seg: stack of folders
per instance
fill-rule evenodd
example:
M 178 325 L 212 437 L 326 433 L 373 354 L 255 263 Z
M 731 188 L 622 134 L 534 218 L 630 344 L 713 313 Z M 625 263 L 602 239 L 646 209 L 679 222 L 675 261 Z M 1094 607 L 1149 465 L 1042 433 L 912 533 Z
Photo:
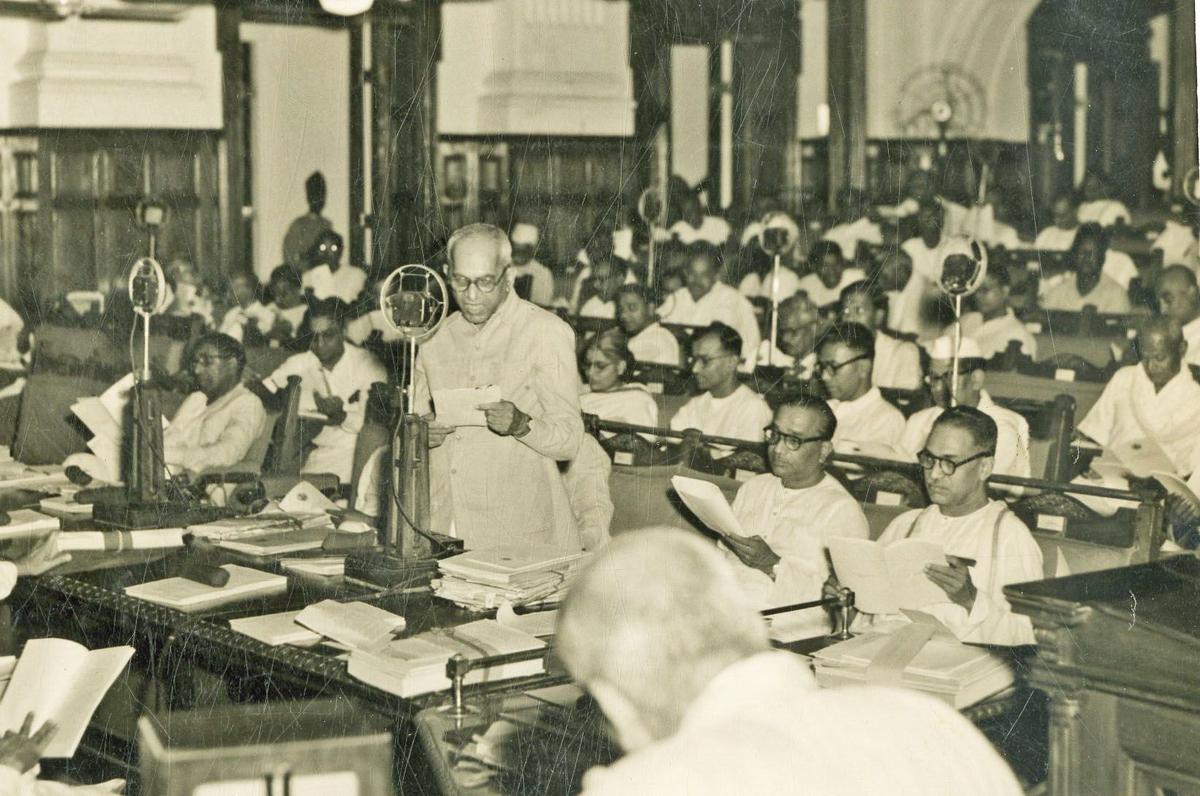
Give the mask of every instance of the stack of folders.
M 462 606 L 478 610 L 494 609 L 505 603 L 517 606 L 540 601 L 555 602 L 564 594 L 570 579 L 581 565 L 586 553 L 579 551 L 566 551 L 549 546 L 514 546 L 485 547 L 439 561 L 440 580 L 434 582 L 436 595 Z
M 813 654 L 817 682 L 824 687 L 870 684 L 887 684 L 920 691 L 940 699 L 957 709 L 961 710 L 1004 690 L 1014 682 L 1014 675 L 1010 665 L 1002 658 L 981 647 L 966 645 L 953 639 L 937 638 L 926 641 L 917 653 L 898 671 L 889 668 L 885 660 L 889 641 L 896 637 L 896 633 L 868 633 L 823 649 Z
M 446 674 L 446 662 L 457 653 L 476 660 L 484 657 L 544 649 L 546 643 L 530 635 L 504 626 L 493 620 L 481 620 L 452 628 L 440 629 L 404 639 L 393 640 L 370 649 L 351 651 L 347 673 L 361 681 L 399 697 L 409 697 L 450 688 L 451 683 Z M 497 681 L 541 674 L 544 670 L 544 658 L 539 658 L 472 670 L 465 678 L 465 684 Z
M 128 596 L 188 613 L 201 611 L 250 599 L 283 593 L 287 587 L 287 577 L 227 563 L 221 567 L 231 575 L 225 586 L 217 587 L 180 577 L 174 577 L 127 587 L 124 591 Z
M 333 600 L 325 600 L 300 610 L 230 620 L 231 629 L 270 645 L 292 644 L 299 646 L 312 646 L 326 639 L 345 649 L 373 648 L 389 641 L 407 626 L 404 617 L 362 602 L 339 603 Z

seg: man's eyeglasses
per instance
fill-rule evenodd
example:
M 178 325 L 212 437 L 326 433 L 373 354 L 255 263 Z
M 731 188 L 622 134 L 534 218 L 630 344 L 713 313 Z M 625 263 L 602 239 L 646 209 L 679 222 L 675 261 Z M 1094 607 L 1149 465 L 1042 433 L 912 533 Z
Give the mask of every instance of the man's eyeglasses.
M 507 269 L 506 266 L 498 275 L 487 275 L 472 279 L 455 274 L 451 274 L 448 280 L 451 286 L 456 292 L 465 293 L 474 285 L 481 293 L 490 294 L 497 288 Z
M 843 368 L 855 362 L 872 358 L 868 355 L 864 354 L 852 358 L 840 363 L 827 361 L 820 361 L 816 364 L 815 369 L 819 374 L 835 375 Z
M 917 455 L 917 461 L 924 470 L 931 471 L 936 465 L 942 474 L 951 476 L 961 467 L 973 461 L 983 458 L 994 456 L 994 450 L 985 450 L 958 461 L 945 457 L 940 457 L 923 448 Z
M 773 446 L 782 441 L 787 449 L 793 451 L 799 450 L 805 443 L 821 441 L 828 441 L 827 437 L 822 435 L 814 436 L 800 436 L 784 432 L 777 427 L 773 425 L 764 428 L 764 437 L 768 446 Z

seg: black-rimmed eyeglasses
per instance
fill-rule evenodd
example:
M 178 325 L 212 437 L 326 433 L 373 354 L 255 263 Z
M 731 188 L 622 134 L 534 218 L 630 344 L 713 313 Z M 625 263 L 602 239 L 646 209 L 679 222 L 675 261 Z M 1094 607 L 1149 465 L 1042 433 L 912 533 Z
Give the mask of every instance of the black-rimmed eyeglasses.
M 852 358 L 840 363 L 827 361 L 818 361 L 815 367 L 817 374 L 826 374 L 832 376 L 836 375 L 841 369 L 855 362 L 873 358 L 869 355 L 864 354 Z
M 951 476 L 961 467 L 973 461 L 983 458 L 994 456 L 994 450 L 985 450 L 963 459 L 956 461 L 950 458 L 938 456 L 923 448 L 917 455 L 917 461 L 924 470 L 929 471 L 933 470 L 936 464 L 942 474 Z
M 781 431 L 778 427 L 771 425 L 763 429 L 765 440 L 768 446 L 774 446 L 782 441 L 787 449 L 793 451 L 799 450 L 805 443 L 821 441 L 828 441 L 827 437 L 822 435 L 814 436 L 800 436 Z

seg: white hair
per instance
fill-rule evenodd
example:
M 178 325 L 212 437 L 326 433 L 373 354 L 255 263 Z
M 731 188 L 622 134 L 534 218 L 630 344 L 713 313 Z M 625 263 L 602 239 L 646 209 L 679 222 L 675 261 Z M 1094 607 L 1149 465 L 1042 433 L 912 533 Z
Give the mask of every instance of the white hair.
M 458 228 L 449 238 L 446 249 L 447 257 L 452 270 L 454 263 L 454 252 L 456 247 L 465 240 L 476 238 L 482 238 L 490 241 L 495 245 L 500 269 L 510 264 L 512 259 L 512 245 L 507 234 L 496 226 L 484 223 L 475 223 Z

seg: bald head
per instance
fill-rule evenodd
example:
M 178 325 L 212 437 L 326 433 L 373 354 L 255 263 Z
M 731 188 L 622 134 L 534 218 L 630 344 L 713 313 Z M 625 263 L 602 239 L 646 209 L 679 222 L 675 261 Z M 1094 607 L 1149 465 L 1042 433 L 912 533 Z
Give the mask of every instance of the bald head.
M 1158 281 L 1157 296 L 1159 300 L 1161 315 L 1175 321 L 1181 325 L 1185 325 L 1200 316 L 1200 291 L 1198 287 L 1196 274 L 1189 267 L 1174 264 L 1163 271 Z
M 595 697 L 616 729 L 621 743 L 628 750 L 673 734 L 694 699 L 715 675 L 736 661 L 769 649 L 765 624 L 745 598 L 729 564 L 721 558 L 714 546 L 695 534 L 671 528 L 652 528 L 618 536 L 599 552 L 576 579 L 561 609 L 555 641 L 559 654 L 573 677 Z
M 1140 363 L 1156 390 L 1160 390 L 1179 373 L 1187 347 L 1179 322 L 1171 318 L 1163 316 L 1149 318 L 1141 327 L 1137 336 L 1137 349 Z

